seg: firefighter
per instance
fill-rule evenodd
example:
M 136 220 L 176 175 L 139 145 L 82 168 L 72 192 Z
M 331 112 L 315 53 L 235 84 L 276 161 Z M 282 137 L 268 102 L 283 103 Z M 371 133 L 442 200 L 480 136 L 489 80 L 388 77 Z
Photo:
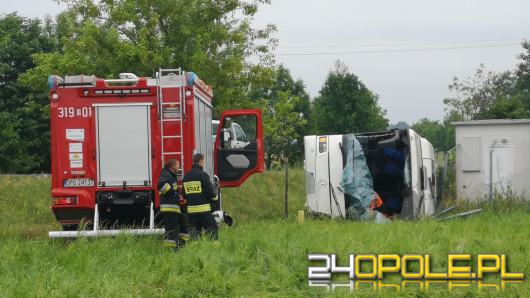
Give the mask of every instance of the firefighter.
M 197 238 L 204 229 L 209 237 L 213 240 L 218 241 L 218 227 L 214 217 L 212 214 L 212 205 L 216 205 L 218 198 L 208 174 L 202 170 L 205 162 L 203 154 L 198 153 L 193 156 L 193 165 L 191 170 L 183 177 L 183 192 L 184 198 L 187 202 L 188 219 L 190 224 L 192 238 Z
M 181 212 L 179 190 L 177 182 L 177 172 L 180 167 L 180 165 L 177 159 L 172 158 L 167 161 L 160 175 L 158 182 L 158 188 L 160 196 L 160 211 L 163 216 L 165 232 L 164 239 L 164 246 L 168 247 L 177 248 L 182 247 L 189 238 L 187 231 L 187 225 L 185 215 Z

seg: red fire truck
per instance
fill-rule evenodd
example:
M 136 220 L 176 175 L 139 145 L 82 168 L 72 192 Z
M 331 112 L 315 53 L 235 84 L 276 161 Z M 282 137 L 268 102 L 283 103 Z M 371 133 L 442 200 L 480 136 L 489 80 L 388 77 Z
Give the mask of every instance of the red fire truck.
M 159 196 L 156 188 L 158 176 L 167 158 L 177 158 L 181 165 L 180 177 L 191 168 L 193 153 L 205 154 L 205 170 L 220 187 L 238 187 L 251 175 L 264 171 L 263 150 L 263 134 L 261 114 L 259 110 L 246 110 L 226 111 L 222 113 L 216 137 L 212 139 L 212 88 L 199 79 L 196 74 L 178 69 L 160 69 L 154 78 L 139 78 L 131 73 L 120 74 L 120 79 L 100 79 L 93 76 L 50 76 L 48 83 L 50 91 L 51 145 L 52 167 L 52 210 L 63 230 L 48 233 L 50 237 L 64 237 L 114 235 L 119 233 L 140 234 L 162 234 L 163 230 L 155 228 L 155 220 L 159 204 Z M 230 128 L 235 123 L 245 131 L 246 146 L 232 146 L 235 136 Z M 88 223 L 90 230 L 78 230 L 80 223 Z M 124 226 L 136 228 L 123 230 Z

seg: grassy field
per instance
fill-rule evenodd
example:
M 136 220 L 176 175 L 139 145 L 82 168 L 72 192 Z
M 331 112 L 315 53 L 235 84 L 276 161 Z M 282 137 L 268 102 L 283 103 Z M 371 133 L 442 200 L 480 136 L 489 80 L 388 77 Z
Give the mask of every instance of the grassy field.
M 530 268 L 530 212 L 527 205 L 504 201 L 475 217 L 445 222 L 426 220 L 411 222 L 396 221 L 385 224 L 308 219 L 304 224 L 298 224 L 295 219 L 296 211 L 303 209 L 305 183 L 302 170 L 290 171 L 290 219 L 283 219 L 283 173 L 270 172 L 252 177 L 242 188 L 226 190 L 223 194 L 226 209 L 238 220 L 233 228 L 222 228 L 219 246 L 207 241 L 196 241 L 177 253 L 162 249 L 160 239 L 123 237 L 92 240 L 83 239 L 71 242 L 47 239 L 46 231 L 58 228 L 49 209 L 49 180 L 45 178 L 22 178 L 0 177 L 0 297 L 78 297 L 109 296 L 118 297 L 183 296 L 277 296 L 344 296 L 352 293 L 347 289 L 338 289 L 333 292 L 307 285 L 307 253 L 337 253 L 342 262 L 348 254 L 407 253 L 432 254 L 434 270 L 446 270 L 448 253 L 495 253 L 508 255 L 511 271 L 529 273 Z M 416 287 L 406 288 L 397 293 L 395 289 L 385 288 L 377 292 L 367 289 L 356 292 L 362 296 L 379 296 L 438 297 L 500 296 L 529 297 L 530 286 L 525 280 L 522 284 L 509 285 L 501 292 L 487 288 L 478 291 L 476 286 L 455 288 L 448 293 L 448 285 L 431 286 L 428 292 L 422 292 Z M 490 282 L 500 284 L 499 279 Z M 341 277 L 337 282 L 345 283 Z

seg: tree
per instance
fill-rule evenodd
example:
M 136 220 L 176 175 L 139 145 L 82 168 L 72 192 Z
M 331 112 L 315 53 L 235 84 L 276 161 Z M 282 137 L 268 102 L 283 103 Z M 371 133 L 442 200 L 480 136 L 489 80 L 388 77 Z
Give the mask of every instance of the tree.
M 250 98 L 255 101 L 258 101 L 262 109 L 264 110 L 266 131 L 265 137 L 266 151 L 266 164 L 269 169 L 271 164 L 284 154 L 284 146 L 279 144 L 278 141 L 284 142 L 276 136 L 284 136 L 288 141 L 297 140 L 298 145 L 289 146 L 290 161 L 296 161 L 302 159 L 303 141 L 303 136 L 309 133 L 308 120 L 310 116 L 310 98 L 306 91 L 302 80 L 294 80 L 289 71 L 285 66 L 281 65 L 275 69 L 274 78 L 270 85 L 256 86 L 250 92 Z M 294 130 L 287 130 L 283 127 L 278 125 L 278 117 L 287 117 L 286 113 L 290 115 L 294 122 L 293 124 Z
M 306 93 L 304 82 L 299 79 L 295 81 L 292 77 L 289 70 L 285 66 L 281 64 L 275 70 L 272 84 L 257 86 L 252 89 L 249 95 L 252 100 L 267 99 L 273 104 L 277 101 L 281 92 L 289 92 L 292 96 L 296 96 L 300 98 L 300 100 L 295 107 L 296 111 L 303 114 L 302 118 L 307 119 L 310 113 L 310 98 L 307 92 Z
M 390 128 L 393 129 L 395 128 L 400 129 L 406 129 L 410 128 L 410 125 L 406 122 L 404 121 L 400 121 L 393 125 L 390 125 Z
M 518 94 L 515 95 L 510 97 L 501 97 L 494 101 L 490 106 L 487 111 L 482 114 L 482 119 L 522 119 L 530 117 L 530 113 L 525 104 L 522 97 Z
M 477 70 L 474 76 L 462 81 L 455 77 L 448 88 L 455 93 L 455 97 L 443 99 L 446 106 L 447 119 L 456 120 L 472 120 L 491 119 L 514 118 L 525 118 L 529 116 L 528 110 L 524 106 L 522 99 L 516 90 L 517 77 L 508 71 L 500 73 L 486 72 L 483 63 Z
M 215 113 L 230 108 L 244 108 L 254 105 L 247 97 L 249 87 L 272 83 L 274 59 L 270 51 L 277 41 L 269 36 L 276 29 L 272 24 L 261 29 L 252 29 L 251 23 L 259 5 L 270 0 L 196 0 L 192 1 L 176 0 L 123 0 L 119 1 L 63 0 L 70 5 L 68 10 L 58 15 L 55 21 L 47 20 L 43 23 L 37 20 L 29 20 L 14 16 L 2 18 L 0 26 L 0 74 L 2 78 L 0 112 L 0 136 L 2 140 L 0 148 L 0 171 L 32 172 L 37 171 L 49 171 L 49 115 L 47 77 L 51 74 L 67 75 L 92 74 L 102 77 L 117 77 L 120 72 L 133 72 L 141 76 L 153 76 L 158 68 L 179 66 L 197 72 L 203 80 L 214 87 Z M 18 113 L 12 113 L 15 106 Z
M 270 168 L 273 162 L 282 163 L 289 161 L 292 157 L 300 154 L 300 147 L 292 143 L 295 139 L 299 145 L 303 137 L 299 132 L 308 122 L 304 119 L 296 109 L 302 100 L 300 97 L 292 95 L 289 90 L 285 92 L 278 92 L 277 97 L 273 103 L 264 98 L 260 101 L 264 111 L 264 127 L 266 138 L 266 158 L 267 167 Z
M 447 151 L 455 146 L 454 129 L 451 123 L 447 121 L 441 122 L 424 118 L 413 124 L 411 128 L 421 135 L 423 137 L 430 141 L 434 148 L 439 151 Z
M 320 92 L 320 96 L 315 99 L 312 114 L 315 132 L 322 134 L 342 134 L 380 130 L 388 129 L 388 121 L 385 117 L 386 111 L 381 108 L 378 103 L 378 96 L 368 89 L 354 74 L 349 72 L 346 66 L 339 61 L 337 61 L 335 69 L 329 73 L 324 85 Z
M 268 0 L 195 0 L 191 1 L 179 0 L 125 0 L 117 1 L 105 0 L 101 1 L 89 0 L 64 0 L 71 8 L 58 17 L 56 30 L 60 43 L 60 51 L 34 55 L 36 66 L 23 77 L 24 83 L 43 82 L 38 86 L 44 90 L 47 75 L 52 74 L 94 74 L 100 77 L 116 77 L 121 72 L 133 72 L 141 76 L 152 76 L 160 66 L 178 66 L 197 72 L 203 80 L 214 87 L 216 112 L 229 108 L 247 107 L 251 103 L 245 99 L 249 85 L 259 85 L 270 80 L 270 67 L 274 61 L 270 50 L 277 41 L 269 36 L 276 28 L 270 25 L 258 30 L 250 26 L 259 4 L 268 3 Z M 250 62 L 250 56 L 255 62 Z
M 520 54 L 518 58 L 522 61 L 517 65 L 516 73 L 517 77 L 517 82 L 516 86 L 520 96 L 525 105 L 526 109 L 530 111 L 530 41 L 526 40 L 522 42 L 522 46 L 525 52 Z
M 45 107 L 48 101 L 46 95 L 32 93 L 30 87 L 20 83 L 19 79 L 21 74 L 34 66 L 32 58 L 33 54 L 50 52 L 55 49 L 55 40 L 51 34 L 51 21 L 47 19 L 44 23 L 38 20 L 24 18 L 14 14 L 9 14 L 0 18 L 0 141 L 0 172 L 18 172 L 22 173 L 49 170 L 49 129 L 48 112 Z

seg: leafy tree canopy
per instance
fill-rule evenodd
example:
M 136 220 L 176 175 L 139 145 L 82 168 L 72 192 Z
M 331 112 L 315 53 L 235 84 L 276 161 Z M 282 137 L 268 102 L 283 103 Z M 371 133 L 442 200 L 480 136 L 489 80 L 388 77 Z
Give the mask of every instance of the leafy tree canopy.
M 303 143 L 303 135 L 299 132 L 307 125 L 307 120 L 302 117 L 296 110 L 302 100 L 299 96 L 294 96 L 288 91 L 284 92 L 279 92 L 275 101 L 271 106 L 267 100 L 262 100 L 261 104 L 264 108 L 264 126 L 266 142 L 266 162 L 269 169 L 274 162 L 279 163 L 286 163 L 291 157 L 299 158 L 301 153 L 300 147 Z
M 308 120 L 310 113 L 310 98 L 306 91 L 302 80 L 294 80 L 291 75 L 288 69 L 281 65 L 275 69 L 273 82 L 269 85 L 259 86 L 255 86 L 250 92 L 250 98 L 257 102 L 264 112 L 265 139 L 266 151 L 266 164 L 269 169 L 273 162 L 279 162 L 289 156 L 291 162 L 302 158 L 303 136 L 309 133 Z M 292 140 L 297 140 L 297 144 L 291 144 Z
M 46 97 L 33 94 L 29 86 L 20 84 L 19 79 L 20 75 L 34 66 L 32 54 L 50 52 L 55 49 L 55 40 L 51 35 L 51 20 L 43 21 L 21 17 L 15 14 L 8 14 L 0 18 L 0 172 L 30 172 L 49 169 L 49 130 L 47 116 L 49 111 L 44 107 L 48 101 Z M 47 80 L 43 78 L 44 85 Z
M 198 73 L 203 80 L 214 87 L 216 102 L 216 110 L 245 107 L 249 104 L 245 96 L 249 85 L 270 82 L 272 73 L 270 69 L 274 59 L 269 51 L 277 41 L 269 36 L 275 29 L 273 24 L 261 29 L 251 29 L 251 21 L 257 10 L 259 4 L 270 2 L 266 0 L 122 0 L 118 1 L 112 0 L 63 0 L 71 8 L 57 17 L 56 30 L 60 51 L 34 55 L 36 67 L 24 75 L 23 82 L 29 85 L 39 82 L 39 88 L 45 88 L 46 78 L 49 74 L 94 74 L 101 77 L 116 77 L 121 72 L 133 72 L 141 76 L 152 76 L 159 67 L 173 67 L 180 66 Z
M 272 105 L 277 101 L 281 92 L 289 92 L 292 96 L 296 96 L 300 98 L 300 101 L 295 108 L 296 112 L 302 113 L 301 118 L 307 119 L 310 114 L 310 98 L 308 93 L 306 92 L 304 83 L 301 79 L 294 80 L 289 70 L 283 65 L 279 65 L 275 70 L 272 84 L 265 84 L 254 87 L 250 92 L 250 98 L 254 100 L 263 99 L 268 99 Z
M 371 91 L 359 80 L 357 76 L 349 72 L 346 66 L 338 60 L 335 69 L 329 73 L 323 87 L 320 92 L 320 96 L 315 99 L 312 117 L 315 127 L 315 132 L 323 134 L 345 134 L 350 133 L 383 130 L 388 127 L 388 121 L 385 117 L 386 111 L 381 108 L 378 103 L 378 96 Z
M 451 121 L 462 120 L 497 119 L 508 118 L 525 118 L 529 117 L 529 112 L 525 107 L 521 96 L 517 88 L 517 84 L 518 78 L 513 73 L 508 71 L 500 73 L 491 72 L 487 72 L 483 64 L 477 70 L 474 76 L 465 80 L 461 80 L 455 77 L 448 88 L 455 93 L 454 97 L 443 99 L 446 106 L 446 119 Z
M 523 101 L 527 110 L 530 110 L 530 41 L 527 40 L 522 42 L 522 46 L 525 52 L 521 53 L 519 57 L 521 61 L 518 65 L 516 70 L 517 80 L 517 87 L 519 94 Z
M 439 151 L 447 151 L 455 146 L 454 128 L 450 122 L 441 122 L 424 118 L 413 124 L 411 128 L 421 135 L 423 137 L 430 141 L 434 148 Z
M 13 14 L 2 16 L 0 20 L 0 149 L 0 172 L 27 172 L 50 171 L 48 90 L 46 84 L 49 74 L 65 75 L 92 74 L 102 77 L 117 77 L 120 72 L 133 72 L 141 76 L 153 76 L 159 67 L 178 67 L 195 72 L 206 82 L 214 87 L 215 111 L 248 107 L 254 104 L 246 97 L 250 86 L 269 85 L 273 82 L 273 57 L 270 51 L 277 41 L 270 36 L 275 30 L 273 24 L 257 30 L 252 28 L 251 23 L 259 5 L 269 3 L 268 0 L 118 0 L 64 0 L 69 9 L 59 14 L 54 21 L 47 19 L 43 21 L 26 19 Z

